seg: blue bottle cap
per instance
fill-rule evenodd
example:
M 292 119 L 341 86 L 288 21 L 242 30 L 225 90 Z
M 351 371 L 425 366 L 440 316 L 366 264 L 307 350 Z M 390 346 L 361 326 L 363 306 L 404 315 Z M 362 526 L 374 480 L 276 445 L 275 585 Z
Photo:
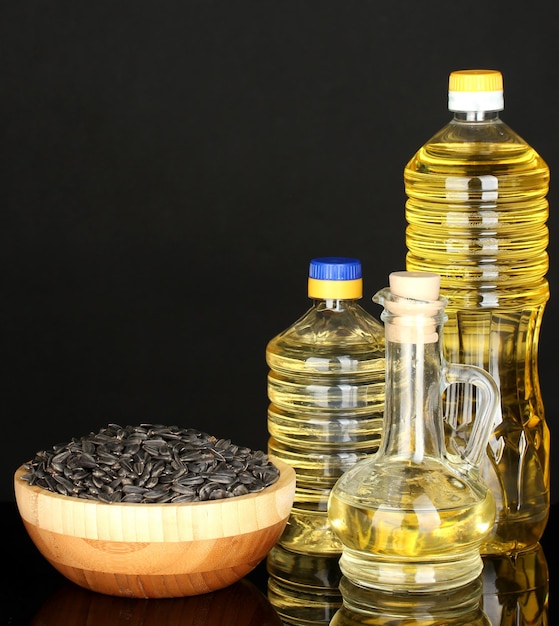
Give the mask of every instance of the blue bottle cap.
M 309 269 L 308 286 L 308 296 L 314 299 L 333 299 L 337 300 L 348 299 L 358 299 L 362 297 L 362 270 L 361 263 L 358 259 L 341 257 L 324 257 L 311 260 Z
M 362 268 L 361 263 L 358 259 L 342 257 L 323 257 L 311 259 L 309 270 L 309 278 L 317 280 L 342 281 L 362 279 Z

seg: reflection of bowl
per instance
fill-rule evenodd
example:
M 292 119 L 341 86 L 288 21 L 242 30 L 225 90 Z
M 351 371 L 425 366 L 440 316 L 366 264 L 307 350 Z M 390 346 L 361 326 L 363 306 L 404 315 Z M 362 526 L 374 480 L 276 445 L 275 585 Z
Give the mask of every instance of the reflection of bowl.
M 141 599 L 117 597 L 94 593 L 72 584 L 68 583 L 46 600 L 34 616 L 31 626 L 60 626 L 64 624 L 75 626 L 87 626 L 93 624 L 103 624 L 103 626 L 158 626 L 169 625 L 192 626 L 281 626 L 282 622 L 276 612 L 263 593 L 247 579 L 243 579 L 223 589 L 205 594 L 185 598 Z
M 218 500 L 184 503 L 108 503 L 57 494 L 21 479 L 28 472 L 23 465 L 15 472 L 14 483 L 17 506 L 27 532 L 43 556 L 68 579 L 85 588 L 109 595 L 142 598 L 180 597 L 201 594 L 223 588 L 239 580 L 254 568 L 267 554 L 284 530 L 293 502 L 295 486 L 295 472 L 290 466 L 276 459 L 271 459 L 280 472 L 278 481 L 259 492 Z

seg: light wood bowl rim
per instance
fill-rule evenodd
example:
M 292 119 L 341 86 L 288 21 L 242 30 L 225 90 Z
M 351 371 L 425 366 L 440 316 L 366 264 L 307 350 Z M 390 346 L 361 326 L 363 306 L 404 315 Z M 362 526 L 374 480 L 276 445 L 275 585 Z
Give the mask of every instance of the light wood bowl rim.
M 269 459 L 280 471 L 279 480 L 259 492 L 217 500 L 187 503 L 109 503 L 58 494 L 37 485 L 31 485 L 20 477 L 29 471 L 22 464 L 14 473 L 14 487 L 17 505 L 20 515 L 25 522 L 47 531 L 69 536 L 95 540 L 137 542 L 173 542 L 202 540 L 231 537 L 260 530 L 274 525 L 288 517 L 293 503 L 296 477 L 294 469 L 288 464 L 274 457 Z M 110 521 L 114 518 L 121 520 L 116 524 Z

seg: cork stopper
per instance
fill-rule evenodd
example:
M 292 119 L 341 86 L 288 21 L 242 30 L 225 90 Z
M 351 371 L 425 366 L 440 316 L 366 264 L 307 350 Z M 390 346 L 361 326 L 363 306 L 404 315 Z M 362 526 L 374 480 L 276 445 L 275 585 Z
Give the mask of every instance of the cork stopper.
M 391 292 L 397 296 L 416 300 L 433 301 L 438 300 L 440 289 L 440 275 L 428 272 L 396 271 L 389 274 L 389 283 Z
M 419 343 L 432 343 L 438 341 L 437 324 L 435 317 L 445 305 L 439 300 L 440 286 L 440 278 L 438 274 L 428 272 L 396 271 L 389 275 L 390 294 L 395 298 L 385 300 L 384 306 L 394 317 L 386 320 L 385 331 L 387 340 L 402 343 L 406 342 Z

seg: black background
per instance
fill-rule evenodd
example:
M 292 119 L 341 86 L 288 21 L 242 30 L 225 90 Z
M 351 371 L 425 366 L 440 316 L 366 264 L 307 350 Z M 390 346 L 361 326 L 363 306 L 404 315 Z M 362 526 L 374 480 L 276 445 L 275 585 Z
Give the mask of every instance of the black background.
M 451 118 L 446 103 L 448 75 L 454 68 L 489 67 L 504 72 L 506 108 L 501 117 L 540 152 L 551 167 L 550 264 L 551 297 L 541 330 L 540 373 L 548 423 L 559 434 L 557 247 L 559 232 L 554 172 L 558 170 L 559 5 L 553 0 L 527 4 L 333 0 L 185 0 L 181 2 L 2 2 L 0 18 L 2 154 L 0 198 L 1 216 L 2 442 L 0 500 L 13 500 L 12 472 L 38 450 L 100 428 L 108 423 L 156 422 L 196 427 L 259 450 L 267 447 L 265 343 L 307 310 L 306 282 L 308 263 L 313 256 L 346 255 L 361 258 L 365 278 L 362 305 L 378 317 L 380 311 L 370 298 L 405 261 L 403 168 L 416 149 Z M 552 499 L 559 497 L 552 480 Z

